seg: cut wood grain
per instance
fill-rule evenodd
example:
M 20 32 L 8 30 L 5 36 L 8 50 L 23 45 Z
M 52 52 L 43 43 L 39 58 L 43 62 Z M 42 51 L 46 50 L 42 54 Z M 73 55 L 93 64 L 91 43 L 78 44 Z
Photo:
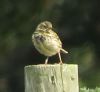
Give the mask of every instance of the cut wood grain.
M 39 65 L 30 65 L 25 67 L 25 92 L 79 92 L 78 77 L 78 67 L 77 65 L 69 64 L 65 64 L 59 65 L 61 64 L 48 65 L 50 64 L 46 65 L 42 65 L 43 64 Z

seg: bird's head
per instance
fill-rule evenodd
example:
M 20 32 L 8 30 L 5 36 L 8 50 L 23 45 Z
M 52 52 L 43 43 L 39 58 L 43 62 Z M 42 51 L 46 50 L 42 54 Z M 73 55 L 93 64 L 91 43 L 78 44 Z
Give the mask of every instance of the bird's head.
M 48 29 L 52 29 L 52 25 L 51 22 L 47 21 L 43 21 L 45 22 L 41 22 L 37 27 L 36 30 L 39 31 L 47 31 Z

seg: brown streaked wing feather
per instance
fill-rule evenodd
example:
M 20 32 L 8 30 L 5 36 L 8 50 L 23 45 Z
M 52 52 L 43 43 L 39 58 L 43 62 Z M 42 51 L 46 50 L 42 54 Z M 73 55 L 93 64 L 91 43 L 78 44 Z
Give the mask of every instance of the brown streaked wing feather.
M 51 38 L 56 38 L 56 39 L 62 47 L 62 43 L 59 37 L 54 31 L 50 30 L 46 32 L 46 35 L 51 36 L 53 37 Z

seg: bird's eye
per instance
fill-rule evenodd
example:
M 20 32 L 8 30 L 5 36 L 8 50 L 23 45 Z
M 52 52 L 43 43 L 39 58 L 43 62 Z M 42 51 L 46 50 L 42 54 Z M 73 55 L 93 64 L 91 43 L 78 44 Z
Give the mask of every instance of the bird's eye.
M 48 26 L 45 25 L 42 27 L 46 28 Z
M 45 25 L 43 25 L 43 28 L 47 28 L 47 26 Z

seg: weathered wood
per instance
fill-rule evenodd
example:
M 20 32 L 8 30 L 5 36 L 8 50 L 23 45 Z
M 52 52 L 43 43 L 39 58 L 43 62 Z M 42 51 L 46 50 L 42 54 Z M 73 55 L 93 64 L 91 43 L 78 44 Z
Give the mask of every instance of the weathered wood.
M 67 64 L 61 64 L 63 65 L 57 64 L 51 65 L 47 64 L 49 65 L 30 65 L 25 67 L 25 92 L 79 92 L 78 79 L 78 67 L 77 65 Z

